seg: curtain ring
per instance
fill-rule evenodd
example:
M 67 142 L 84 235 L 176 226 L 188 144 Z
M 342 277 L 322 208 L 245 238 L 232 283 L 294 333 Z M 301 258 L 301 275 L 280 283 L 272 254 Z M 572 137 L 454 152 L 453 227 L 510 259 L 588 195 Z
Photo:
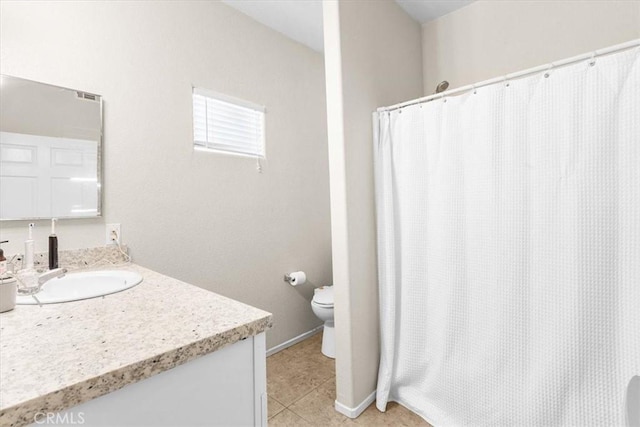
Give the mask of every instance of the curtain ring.
M 476 84 L 472 85 L 473 94 L 477 94 L 477 90 L 475 85 Z
M 544 75 L 545 78 L 548 78 L 551 74 L 552 68 L 553 70 L 554 64 L 552 63 L 550 63 Z
M 590 61 L 589 62 L 589 66 L 594 66 L 596 63 L 595 59 L 596 53 L 595 51 L 591 53 Z
M 509 87 L 510 83 L 507 77 L 508 76 L 503 76 L 503 82 L 505 87 Z

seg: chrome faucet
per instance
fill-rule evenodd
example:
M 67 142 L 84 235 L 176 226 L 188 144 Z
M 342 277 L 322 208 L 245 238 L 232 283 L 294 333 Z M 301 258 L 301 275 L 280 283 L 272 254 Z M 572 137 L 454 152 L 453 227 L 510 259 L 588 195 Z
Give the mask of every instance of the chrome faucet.
M 63 268 L 57 268 L 40 274 L 35 270 L 22 270 L 16 273 L 15 277 L 19 282 L 18 290 L 19 295 L 33 295 L 41 291 L 43 285 L 52 279 L 62 277 L 66 274 L 67 270 Z
M 38 292 L 45 283 L 52 279 L 57 278 L 64 277 L 67 272 L 66 268 L 58 268 L 51 270 L 41 274 L 38 278 Z

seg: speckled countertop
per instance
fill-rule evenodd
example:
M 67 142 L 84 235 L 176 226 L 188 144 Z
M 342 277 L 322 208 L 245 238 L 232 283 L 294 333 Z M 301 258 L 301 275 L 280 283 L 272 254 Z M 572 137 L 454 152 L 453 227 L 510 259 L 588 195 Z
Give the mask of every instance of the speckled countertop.
M 258 334 L 270 328 L 272 323 L 271 314 L 133 264 L 117 268 L 139 272 L 144 278 L 143 282 L 132 289 L 98 298 L 68 303 L 37 306 L 16 306 L 15 310 L 0 314 L 0 426 L 19 426 L 32 423 L 37 412 L 59 411 L 116 390 L 126 385 L 149 377 L 248 337 Z

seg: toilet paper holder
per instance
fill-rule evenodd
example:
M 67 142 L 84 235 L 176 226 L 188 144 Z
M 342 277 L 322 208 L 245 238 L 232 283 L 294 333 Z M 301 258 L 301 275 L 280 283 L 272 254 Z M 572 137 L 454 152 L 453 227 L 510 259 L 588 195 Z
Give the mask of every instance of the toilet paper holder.
M 307 278 L 305 272 L 301 271 L 297 271 L 297 272 L 288 273 L 284 275 L 284 281 L 288 283 L 293 286 L 297 286 L 306 283 Z

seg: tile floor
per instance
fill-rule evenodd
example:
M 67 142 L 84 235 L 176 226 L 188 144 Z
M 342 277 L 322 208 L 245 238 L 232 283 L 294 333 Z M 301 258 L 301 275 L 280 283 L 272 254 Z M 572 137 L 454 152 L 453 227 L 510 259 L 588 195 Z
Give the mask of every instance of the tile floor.
M 285 426 L 333 426 L 337 425 L 370 426 L 430 426 L 423 419 L 397 403 L 390 403 L 385 413 L 379 412 L 372 403 L 358 418 L 353 420 L 338 413 L 334 410 L 335 392 L 335 373 L 334 360 L 326 357 L 320 351 L 322 334 L 318 334 L 267 358 L 268 425 L 272 427 Z

